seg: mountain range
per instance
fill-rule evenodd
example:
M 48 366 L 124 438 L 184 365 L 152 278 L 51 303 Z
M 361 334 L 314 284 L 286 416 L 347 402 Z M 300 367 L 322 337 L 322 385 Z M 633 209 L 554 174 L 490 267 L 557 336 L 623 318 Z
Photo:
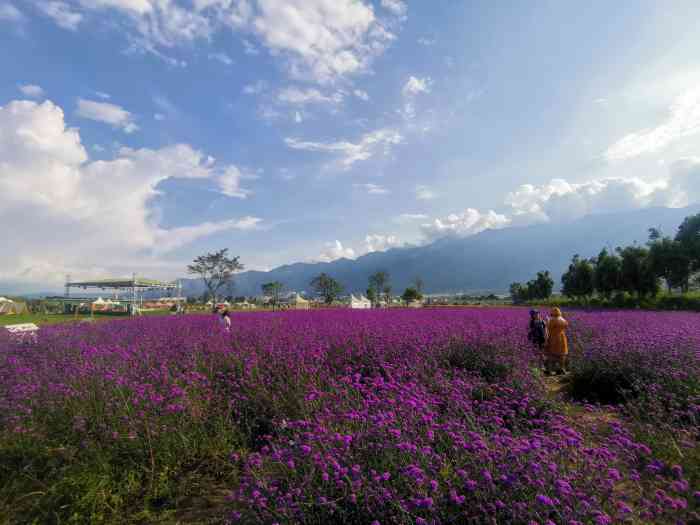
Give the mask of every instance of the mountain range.
M 263 282 L 281 281 L 287 290 L 309 291 L 312 278 L 322 272 L 326 272 L 343 284 L 346 292 L 361 293 L 367 289 L 369 275 L 379 270 L 389 271 L 394 292 L 399 294 L 418 277 L 423 279 L 426 294 L 506 292 L 512 282 L 524 282 L 534 277 L 538 271 L 549 270 L 558 284 L 572 256 L 577 253 L 584 257 L 596 256 L 603 247 L 613 248 L 634 243 L 643 244 L 648 240 L 648 228 L 660 228 L 665 235 L 673 236 L 685 217 L 700 212 L 700 204 L 684 208 L 648 208 L 615 213 L 590 215 L 570 223 L 549 223 L 484 231 L 469 237 L 446 237 L 426 245 L 396 248 L 383 252 L 369 253 L 354 260 L 340 259 L 325 263 L 298 263 L 281 266 L 270 271 L 248 271 L 235 275 L 234 295 L 260 295 Z M 189 295 L 199 295 L 205 290 L 200 280 L 187 279 L 183 281 L 183 291 Z

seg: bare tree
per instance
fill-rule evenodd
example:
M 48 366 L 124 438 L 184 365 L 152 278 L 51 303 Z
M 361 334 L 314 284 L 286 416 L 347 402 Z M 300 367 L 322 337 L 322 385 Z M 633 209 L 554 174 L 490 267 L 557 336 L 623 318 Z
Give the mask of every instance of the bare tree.
M 200 256 L 194 259 L 193 263 L 187 266 L 188 273 L 199 275 L 207 288 L 209 295 L 214 302 L 216 302 L 218 291 L 225 286 L 232 286 L 233 276 L 235 272 L 244 269 L 244 265 L 239 262 L 239 256 L 231 257 L 227 257 L 228 249 L 223 249 L 218 251 Z
M 273 306 L 273 310 L 279 305 L 281 296 L 284 289 L 284 284 L 278 281 L 266 283 L 261 285 L 262 291 L 264 296 L 270 298 L 270 302 Z

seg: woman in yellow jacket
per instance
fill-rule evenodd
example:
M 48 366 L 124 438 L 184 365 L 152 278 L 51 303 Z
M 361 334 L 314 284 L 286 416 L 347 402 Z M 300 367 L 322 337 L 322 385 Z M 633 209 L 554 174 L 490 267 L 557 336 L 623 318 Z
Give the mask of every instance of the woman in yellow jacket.
M 551 312 L 551 317 L 547 322 L 548 336 L 544 351 L 545 355 L 545 374 L 548 375 L 553 372 L 557 374 L 562 373 L 566 373 L 568 350 L 568 343 L 566 333 L 568 323 L 563 317 L 559 308 L 553 308 Z

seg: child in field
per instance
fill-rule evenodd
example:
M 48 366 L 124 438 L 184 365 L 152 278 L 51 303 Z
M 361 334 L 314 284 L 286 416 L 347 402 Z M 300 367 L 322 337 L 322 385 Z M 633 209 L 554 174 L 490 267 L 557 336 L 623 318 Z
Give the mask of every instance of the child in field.
M 568 323 L 563 317 L 559 308 L 553 308 L 551 312 L 551 317 L 547 323 L 547 329 L 548 335 L 544 350 L 545 358 L 545 374 L 549 375 L 553 372 L 557 374 L 566 373 L 567 366 L 568 346 L 568 342 L 566 334 Z
M 546 324 L 542 319 L 539 312 L 535 310 L 530 310 L 530 319 L 528 331 L 528 340 L 541 351 L 543 351 L 546 340 Z

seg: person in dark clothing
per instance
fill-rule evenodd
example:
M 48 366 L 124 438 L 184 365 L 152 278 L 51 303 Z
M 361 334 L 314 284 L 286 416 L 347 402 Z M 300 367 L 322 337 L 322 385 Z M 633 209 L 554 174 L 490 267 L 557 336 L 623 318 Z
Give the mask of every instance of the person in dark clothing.
M 546 325 L 539 312 L 535 310 L 530 310 L 530 319 L 528 331 L 528 340 L 541 351 L 543 352 L 547 337 L 547 330 Z

